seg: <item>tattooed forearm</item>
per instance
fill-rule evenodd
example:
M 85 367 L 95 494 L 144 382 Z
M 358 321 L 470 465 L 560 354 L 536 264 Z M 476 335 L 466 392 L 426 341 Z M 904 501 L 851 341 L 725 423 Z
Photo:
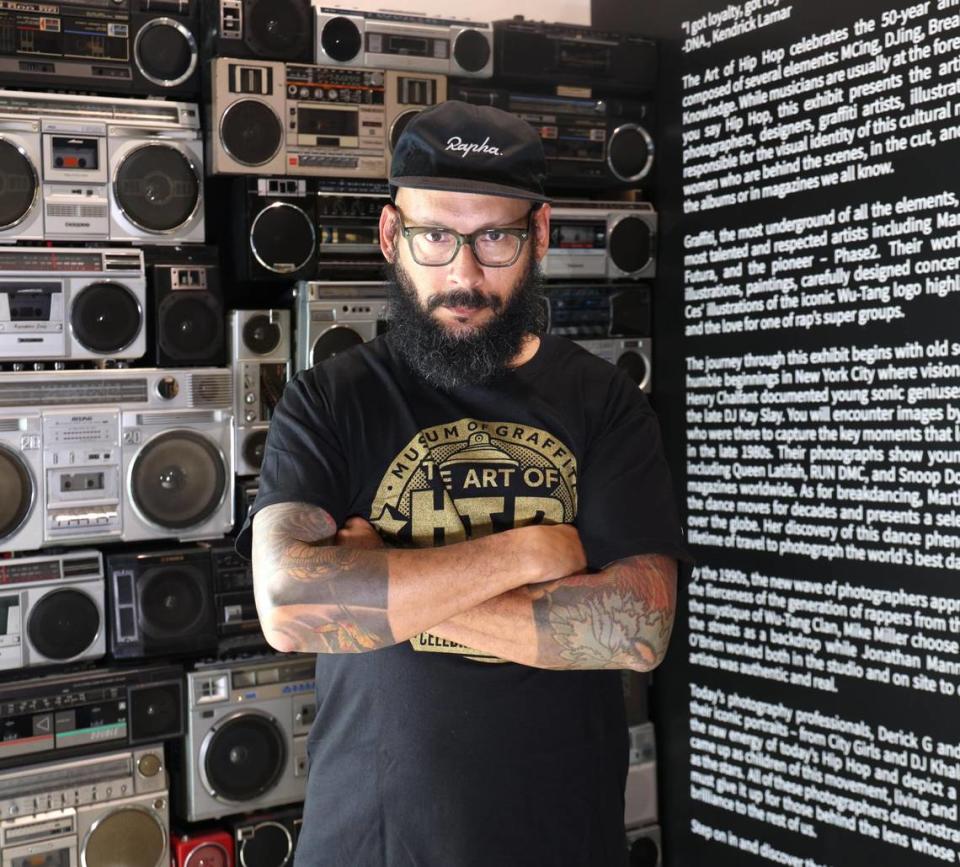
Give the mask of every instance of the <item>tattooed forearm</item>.
M 393 644 L 394 640 L 388 618 L 388 565 L 385 551 L 333 546 L 337 528 L 330 515 L 318 507 L 300 503 L 285 503 L 265 507 L 255 516 L 253 555 L 256 598 L 265 634 L 276 649 L 329 653 L 362 652 Z
M 538 640 L 536 665 L 553 668 L 597 668 L 650 670 L 660 662 L 666 650 L 673 623 L 676 595 L 676 560 L 662 555 L 644 555 L 618 561 L 599 573 L 578 575 L 552 583 L 530 587 Z

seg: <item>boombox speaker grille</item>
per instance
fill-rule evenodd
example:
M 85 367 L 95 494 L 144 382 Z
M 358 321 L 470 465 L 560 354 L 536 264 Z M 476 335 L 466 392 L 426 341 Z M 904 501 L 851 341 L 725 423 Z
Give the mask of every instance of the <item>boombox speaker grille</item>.
M 363 343 L 363 338 L 355 331 L 347 327 L 335 327 L 326 331 L 314 344 L 312 355 L 312 364 L 315 365 L 326 359 L 332 358 L 338 354 Z
M 221 305 L 217 297 L 206 291 L 181 291 L 170 294 L 161 301 L 158 312 L 158 341 L 161 349 L 173 362 L 182 361 L 187 362 L 207 358 L 213 345 L 218 342 L 223 327 Z
M 34 486 L 29 472 L 21 457 L 0 445 L 0 491 L 4 492 L 0 500 L 0 541 L 18 530 L 29 513 L 34 499 Z
M 181 637 L 189 641 L 198 624 L 205 616 L 207 607 L 202 585 L 207 578 L 196 568 L 180 564 L 172 564 L 147 570 L 139 579 L 141 627 L 144 633 L 156 639 L 169 641 Z
M 136 506 L 147 519 L 156 525 L 173 530 L 183 529 L 202 523 L 212 515 L 222 500 L 226 489 L 227 475 L 222 456 L 206 437 L 188 430 L 175 430 L 162 433 L 151 440 L 135 458 L 131 475 L 131 495 Z
M 263 58 L 296 59 L 309 50 L 313 35 L 312 15 L 309 0 L 248 0 L 246 37 L 249 46 L 256 55 Z
M 283 733 L 271 718 L 255 714 L 243 713 L 228 720 L 210 735 L 204 759 L 204 769 L 207 780 L 218 797 L 237 802 L 247 801 L 262 795 L 274 786 L 284 771 L 287 752 Z
M 275 202 L 262 210 L 253 220 L 250 231 L 250 248 L 255 258 L 267 270 L 277 273 L 288 273 L 299 270 L 307 264 L 315 254 L 316 231 L 310 217 L 300 208 L 289 203 Z
M 170 87 L 176 86 L 189 77 L 197 63 L 196 43 L 191 33 L 181 24 L 169 18 L 159 18 L 148 22 L 138 34 L 135 47 L 136 61 L 142 73 L 151 81 Z
M 122 161 L 116 173 L 115 188 L 117 203 L 131 222 L 144 230 L 157 233 L 170 232 L 185 224 L 195 212 L 199 202 L 200 182 L 194 166 L 180 150 L 167 144 L 148 144 L 131 151 Z
M 245 99 L 234 103 L 227 108 L 221 119 L 221 140 L 224 147 L 233 159 L 242 164 L 250 166 L 262 165 L 270 160 L 277 152 L 281 144 L 283 135 L 283 127 L 280 120 L 269 106 L 262 102 L 252 99 Z
M 277 322 L 271 322 L 268 316 L 263 314 L 254 315 L 244 324 L 242 332 L 244 345 L 252 352 L 262 355 L 268 354 L 277 348 L 282 337 L 282 332 Z
M 24 219 L 34 203 L 38 190 L 38 179 L 35 169 L 20 148 L 8 141 L 0 139 L 0 229 L 6 229 L 16 225 Z
M 27 633 L 30 641 L 40 654 L 52 660 L 67 660 L 78 655 L 91 645 L 100 630 L 101 620 L 97 606 L 87 594 L 71 588 L 65 588 L 47 593 L 32 607 L 27 624 Z
M 240 842 L 240 860 L 245 867 L 285 867 L 293 851 L 293 843 L 289 831 L 281 824 L 268 820 L 255 826 L 253 834 Z
M 83 850 L 82 863 L 87 867 L 157 867 L 166 849 L 166 833 L 158 818 L 143 808 L 127 807 L 112 812 L 95 824 L 86 840 Z
M 131 743 L 160 740 L 178 736 L 182 731 L 182 699 L 180 683 L 167 683 L 134 688 L 130 692 L 130 737 Z
M 266 430 L 258 430 L 248 435 L 245 439 L 242 446 L 242 452 L 244 460 L 252 467 L 259 470 L 263 461 L 267 432 Z
M 136 338 L 141 328 L 142 310 L 136 298 L 123 286 L 111 283 L 94 283 L 82 289 L 73 302 L 70 317 L 74 336 L 85 348 L 100 353 L 119 352 L 131 344 Z
M 609 143 L 608 160 L 610 168 L 617 177 L 626 181 L 638 181 L 649 172 L 652 158 L 652 141 L 644 129 L 636 124 L 626 124 L 614 131 Z
M 626 351 L 616 359 L 616 366 L 624 370 L 630 377 L 634 381 L 639 385 L 645 382 L 649 373 L 649 368 L 647 362 L 639 352 L 631 351 Z
M 614 265 L 622 271 L 632 273 L 640 270 L 649 263 L 651 256 L 651 231 L 646 222 L 635 217 L 627 217 L 616 224 L 611 231 L 608 241 L 609 254 Z
M 460 33 L 454 42 L 453 56 L 457 63 L 464 69 L 471 72 L 477 72 L 487 65 L 490 58 L 490 45 L 488 41 L 478 30 L 469 29 Z

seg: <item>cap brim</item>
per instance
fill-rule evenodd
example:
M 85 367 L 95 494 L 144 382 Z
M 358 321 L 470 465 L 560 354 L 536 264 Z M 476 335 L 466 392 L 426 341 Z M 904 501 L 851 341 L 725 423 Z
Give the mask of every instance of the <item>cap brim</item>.
M 389 178 L 389 184 L 394 187 L 403 187 L 420 189 L 461 192 L 466 194 L 498 196 L 546 203 L 550 202 L 550 198 L 544 194 L 517 187 L 491 182 L 441 177 L 409 176 Z

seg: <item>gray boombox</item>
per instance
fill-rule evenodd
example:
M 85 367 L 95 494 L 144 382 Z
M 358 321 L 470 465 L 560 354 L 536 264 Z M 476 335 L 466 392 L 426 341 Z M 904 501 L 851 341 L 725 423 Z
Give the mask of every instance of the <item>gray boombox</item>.
M 178 538 L 183 540 L 220 538 L 232 528 L 234 501 L 232 389 L 230 371 L 214 367 L 185 370 L 149 369 L 0 373 L 0 480 L 5 497 L 0 502 L 0 545 L 6 551 L 30 550 L 46 545 Z
M 541 264 L 544 277 L 611 280 L 652 278 L 656 273 L 656 250 L 658 215 L 649 203 L 570 201 L 556 201 L 551 208 L 549 249 Z
M 290 311 L 285 310 L 230 310 L 228 336 L 234 383 L 234 410 L 236 421 L 236 472 L 238 476 L 251 476 L 259 473 L 270 420 L 290 374 L 292 343 Z
M 297 371 L 308 369 L 322 361 L 370 340 L 385 332 L 387 327 L 388 307 L 385 283 L 376 281 L 347 283 L 343 282 L 304 281 L 297 284 L 296 337 L 295 367 Z
M 46 762 L 0 773 L 0 860 L 5 865 L 62 865 L 70 867 L 113 864 L 142 867 L 168 867 L 170 857 L 168 780 L 161 743 L 147 747 L 118 751 L 90 758 Z
M 446 76 L 375 69 L 349 69 L 277 62 L 218 58 L 210 62 L 211 102 L 209 106 L 208 167 L 213 174 L 302 175 L 357 178 L 386 178 L 392 148 L 404 126 L 417 112 L 447 99 Z
M 489 78 L 494 72 L 493 49 L 493 29 L 491 24 L 459 19 L 433 17 L 421 14 L 386 11 L 367 11 L 321 6 L 316 9 L 316 57 L 318 62 L 350 66 L 374 67 L 468 77 Z
M 155 100 L 7 91 L 0 94 L 0 163 L 4 171 L 4 193 L 0 200 L 0 243 L 53 240 L 130 242 L 157 244 L 203 243 L 204 237 L 203 177 L 204 163 L 199 111 L 195 104 Z
M 316 713 L 314 657 L 288 654 L 233 662 L 203 664 L 187 675 L 189 711 L 187 736 L 177 748 L 179 767 L 176 813 L 188 822 L 302 801 L 305 793 L 307 766 L 307 735 Z
M 145 324 L 146 279 L 142 251 L 125 248 L 94 250 L 66 248 L 0 248 L 0 360 L 13 362 L 70 360 L 135 359 L 144 355 L 146 349 Z

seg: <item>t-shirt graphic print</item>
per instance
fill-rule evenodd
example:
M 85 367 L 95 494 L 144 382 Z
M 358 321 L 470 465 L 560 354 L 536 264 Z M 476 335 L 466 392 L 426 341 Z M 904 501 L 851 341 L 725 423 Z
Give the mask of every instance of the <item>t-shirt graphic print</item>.
M 571 448 L 549 432 L 531 425 L 463 418 L 453 422 L 436 425 L 418 433 L 388 466 L 371 505 L 370 521 L 390 545 L 429 547 L 475 539 L 496 532 L 538 523 L 573 523 L 577 513 L 577 462 Z M 409 640 L 416 651 L 458 653 L 475 660 L 499 661 L 496 657 L 423 632 Z

